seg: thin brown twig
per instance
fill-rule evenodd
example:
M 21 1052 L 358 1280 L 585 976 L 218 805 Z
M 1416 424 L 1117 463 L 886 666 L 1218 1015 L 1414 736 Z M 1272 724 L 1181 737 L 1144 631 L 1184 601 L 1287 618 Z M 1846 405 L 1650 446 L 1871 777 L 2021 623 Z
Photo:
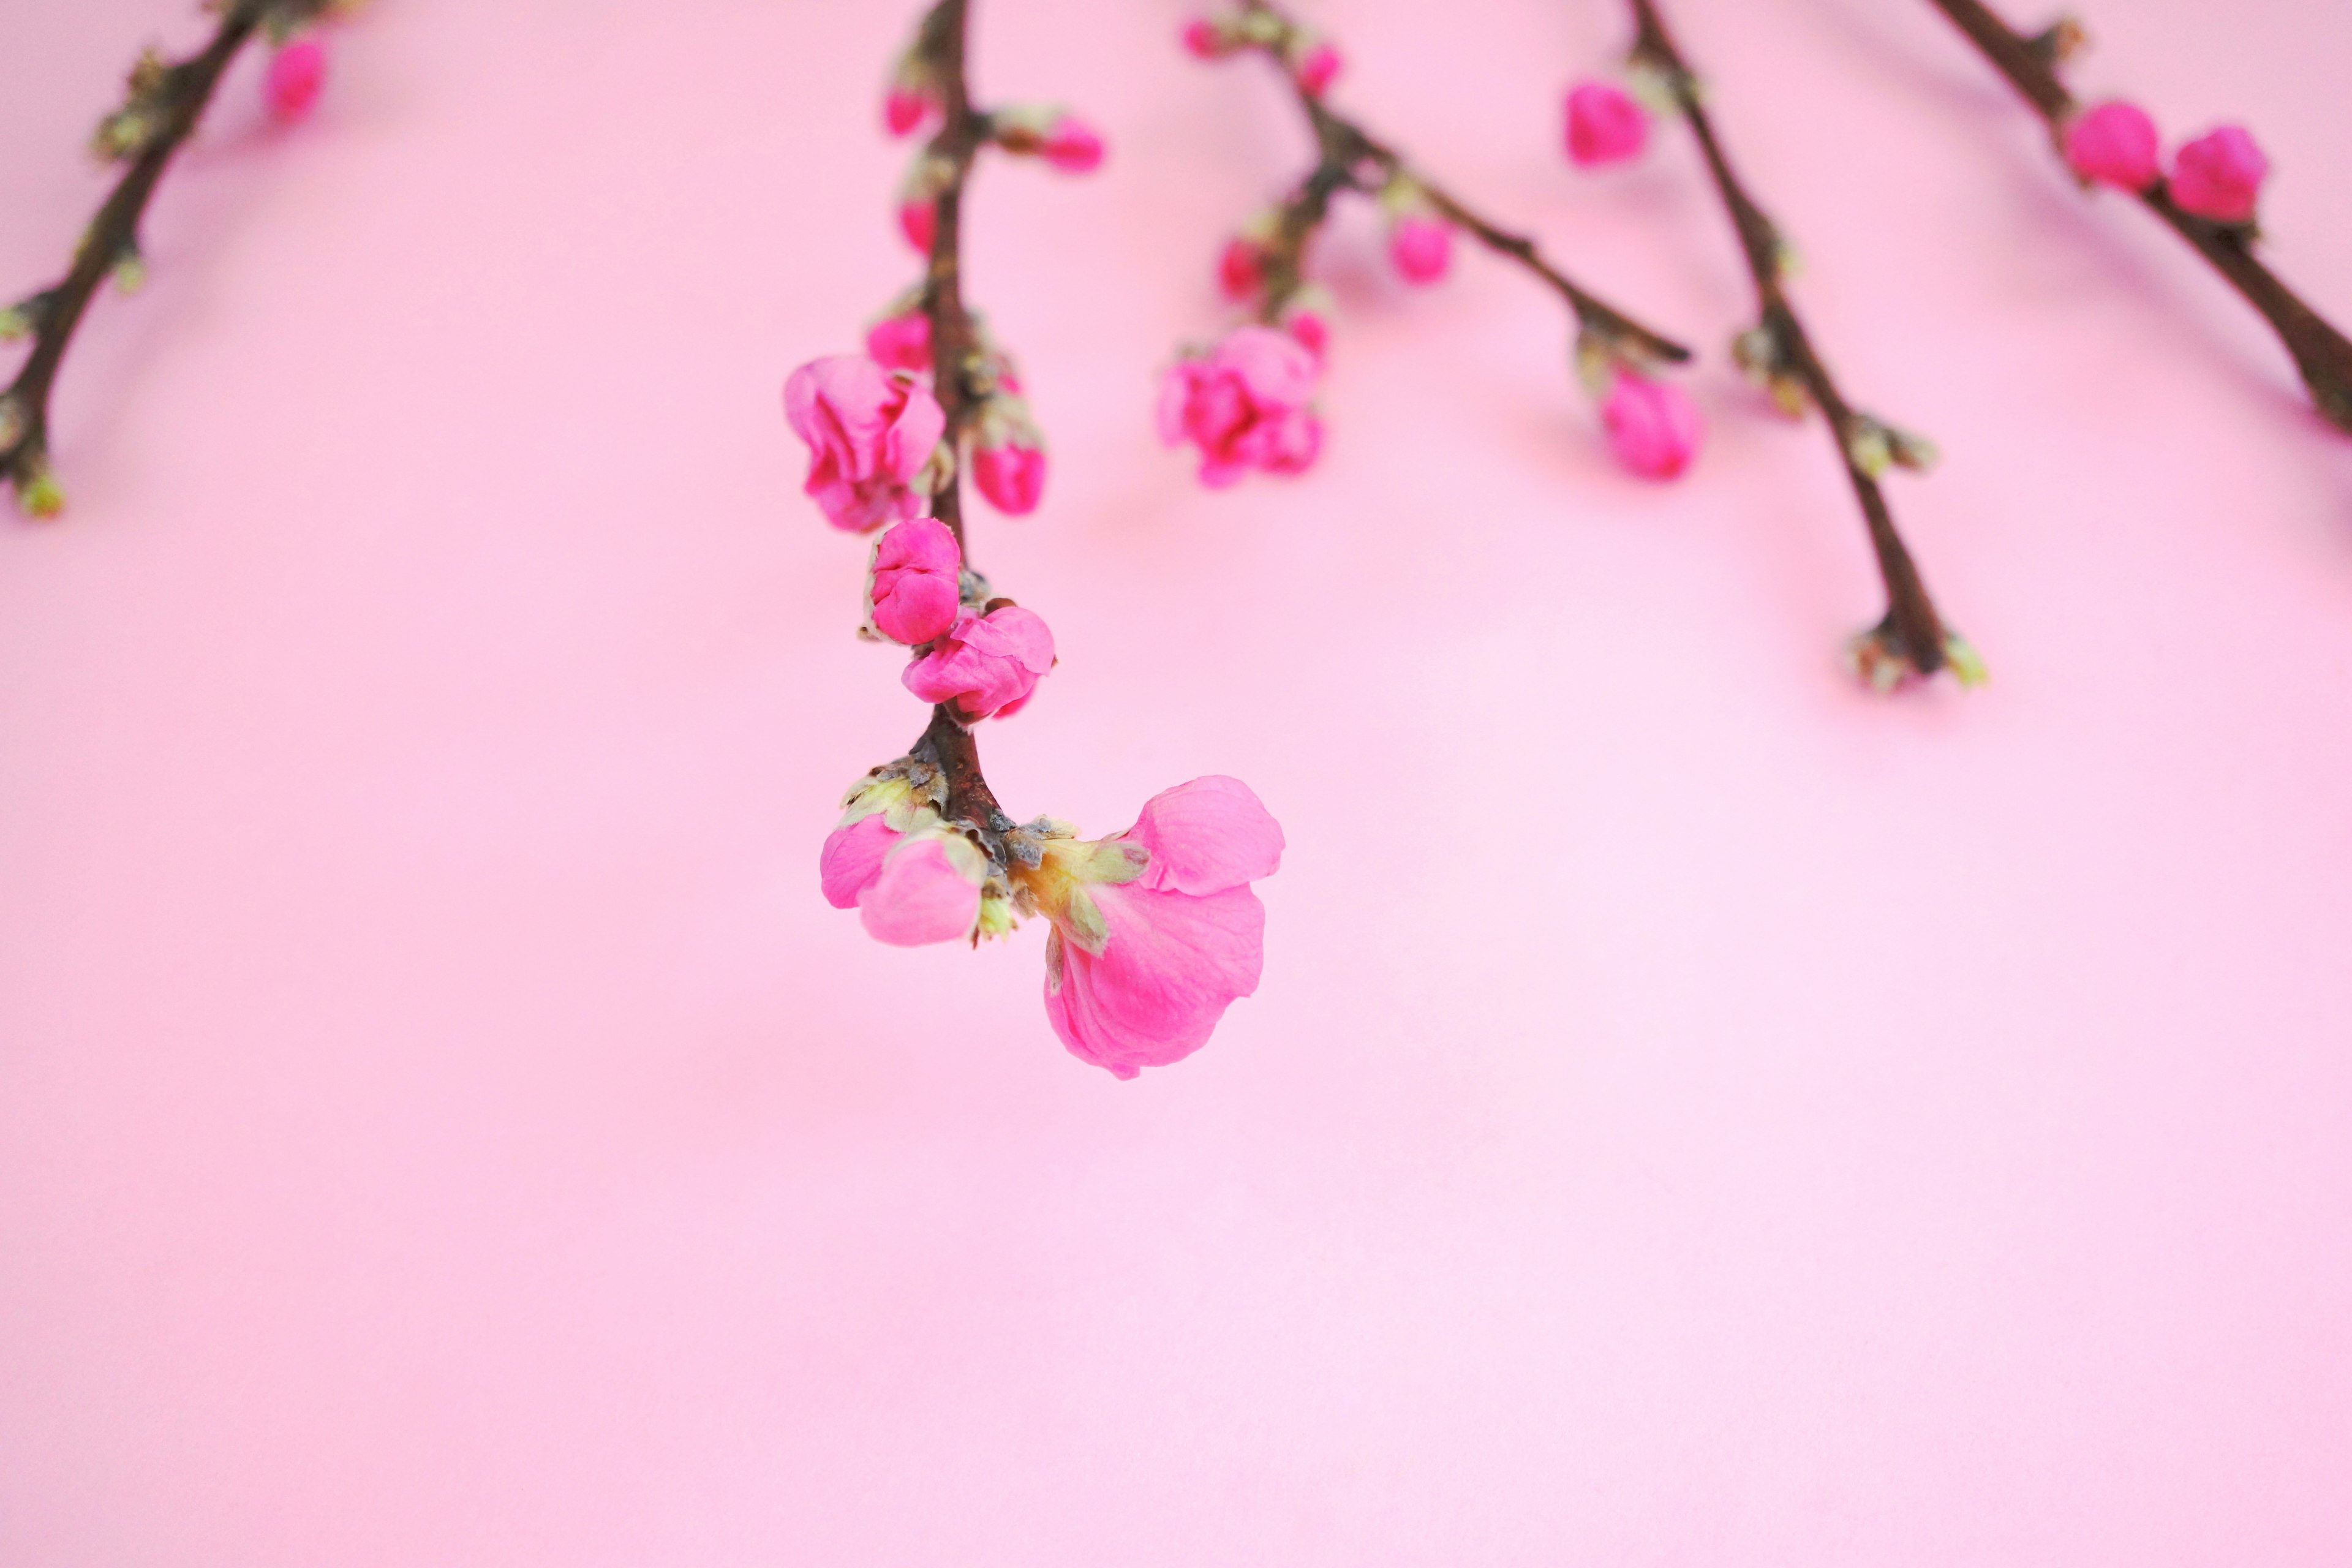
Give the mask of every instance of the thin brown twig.
M 970 565 L 961 501 L 962 479 L 961 437 L 992 390 L 977 326 L 961 297 L 961 210 L 964 188 L 980 149 L 992 138 L 991 121 L 971 103 L 966 69 L 969 0 L 940 0 L 920 24 L 919 44 L 936 69 L 945 121 L 925 154 L 950 172 L 934 203 L 935 218 L 921 303 L 930 327 L 935 393 L 946 419 L 942 445 L 957 459 L 947 466 L 933 492 L 933 514 L 950 530 Z M 909 754 L 940 764 L 948 781 L 945 817 L 970 823 L 989 835 L 1000 834 L 1013 826 L 982 773 L 975 737 L 947 705 L 940 704 Z
M 2217 223 L 2185 211 L 2173 200 L 2168 181 L 2159 176 L 2138 198 L 2211 265 L 2267 321 L 2291 355 L 2319 412 L 2338 428 L 2352 434 L 2352 341 L 2322 317 L 2252 252 L 2254 237 L 2249 226 Z M 2060 142 L 2078 106 L 2055 68 L 2064 52 L 2058 42 L 2080 43 L 2080 27 L 2064 22 L 2033 37 L 2018 33 L 1979 0 L 1932 0 L 2045 121 L 2054 142 Z
M 1853 646 L 1859 674 L 1883 686 L 1910 672 L 1925 676 L 1948 667 L 1967 685 L 1983 677 L 1974 653 L 1943 621 L 1895 525 L 1875 473 L 1891 461 L 1923 465 L 1932 451 L 1918 438 L 1893 429 L 1852 406 L 1821 357 L 1785 289 L 1786 247 L 1780 234 L 1736 175 L 1705 106 L 1700 83 L 1675 45 L 1654 0 L 1630 0 L 1636 26 L 1633 62 L 1662 81 L 1692 130 L 1737 236 L 1758 296 L 1760 322 L 1738 351 L 1744 363 L 1765 375 L 1782 405 L 1795 411 L 1808 399 L 1822 412 L 1863 513 L 1889 604 L 1884 618 Z
M 1325 219 L 1330 196 L 1342 187 L 1373 195 L 1391 180 L 1408 179 L 1433 208 L 1491 251 L 1528 271 L 1564 299 L 1580 328 L 1645 360 L 1674 364 L 1688 361 L 1688 348 L 1638 321 L 1579 284 L 1543 254 L 1530 237 L 1500 226 L 1478 213 L 1356 121 L 1335 111 L 1290 70 L 1278 43 L 1256 37 L 1246 43 L 1281 67 L 1316 139 L 1319 161 L 1285 207 L 1270 255 L 1273 265 L 1260 311 L 1270 321 L 1301 284 L 1298 270 L 1306 237 Z M 1244 0 L 1242 13 L 1272 18 L 1279 34 L 1294 33 L 1299 25 L 1272 0 Z
M 129 165 L 87 228 L 65 278 L 15 305 L 10 314 L 33 337 L 33 350 L 0 398 L 0 475 L 12 484 L 22 510 L 36 517 L 55 516 L 64 502 L 49 457 L 50 399 L 68 349 L 100 285 L 120 268 L 128 286 L 140 269 L 139 228 L 150 202 L 173 158 L 193 135 L 229 64 L 265 23 L 301 21 L 326 9 L 326 0 L 236 0 L 225 6 L 213 37 L 199 53 L 169 66 L 150 53 L 131 75 L 130 100 L 101 125 L 100 149 L 104 155 L 127 158 Z

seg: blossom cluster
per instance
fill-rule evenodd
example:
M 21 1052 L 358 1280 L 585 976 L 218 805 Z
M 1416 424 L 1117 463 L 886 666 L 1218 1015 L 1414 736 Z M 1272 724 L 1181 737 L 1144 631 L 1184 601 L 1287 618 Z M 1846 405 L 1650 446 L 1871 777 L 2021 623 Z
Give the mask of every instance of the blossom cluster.
M 1254 216 L 1225 241 L 1216 259 L 1216 283 L 1244 318 L 1213 344 L 1187 349 L 1165 374 L 1159 406 L 1160 433 L 1168 445 L 1195 447 L 1202 483 L 1222 489 L 1252 471 L 1294 475 L 1311 466 L 1322 446 L 1322 426 L 1313 400 L 1329 343 L 1333 300 L 1306 278 L 1306 250 L 1323 225 L 1331 195 L 1345 189 L 1370 195 L 1384 217 L 1388 264 L 1404 284 L 1429 287 L 1449 276 L 1457 234 L 1467 225 L 1486 242 L 1535 268 L 1522 243 L 1486 226 L 1393 153 L 1328 109 L 1323 100 L 1342 62 L 1335 46 L 1266 0 L 1243 0 L 1237 7 L 1189 22 L 1182 38 L 1192 54 L 1212 59 L 1248 50 L 1262 53 L 1285 68 L 1317 133 L 1321 160 L 1289 199 Z M 1685 392 L 1653 375 L 1654 357 L 1641 340 L 1586 313 L 1580 303 L 1576 364 L 1601 407 L 1602 428 L 1612 450 L 1630 470 L 1652 479 L 1675 479 L 1689 468 L 1703 438 L 1703 421 Z
M 972 726 L 1023 712 L 1056 661 L 1054 637 L 1042 616 L 997 594 L 964 557 L 960 486 L 965 474 L 999 513 L 1025 516 L 1042 502 L 1046 450 L 1011 356 L 961 302 L 956 249 L 937 221 L 939 202 L 957 193 L 979 142 L 1074 173 L 1094 169 L 1105 155 L 1101 137 L 1066 110 L 1015 108 L 982 115 L 962 100 L 962 30 L 969 0 L 940 0 L 891 76 L 882 118 L 893 135 L 937 125 L 900 194 L 899 228 L 930 259 L 925 282 L 897 299 L 866 331 L 864 353 L 824 356 L 795 369 L 783 390 L 786 419 L 809 449 L 803 489 L 836 529 L 871 537 L 860 635 L 908 649 L 900 682 L 932 710 L 929 726 L 908 754 L 876 768 L 852 788 L 819 857 L 822 892 L 884 944 L 911 946 L 1005 936 L 1026 916 L 1049 921 L 1045 1001 L 1050 1025 L 1071 1052 L 1123 1078 L 1181 1058 L 1203 1044 L 1231 1002 L 1255 991 L 1262 967 L 1264 910 L 1249 884 L 1278 868 L 1281 829 L 1245 784 L 1213 775 L 1160 793 L 1124 833 L 1089 841 L 1058 818 L 1013 822 L 980 777 Z

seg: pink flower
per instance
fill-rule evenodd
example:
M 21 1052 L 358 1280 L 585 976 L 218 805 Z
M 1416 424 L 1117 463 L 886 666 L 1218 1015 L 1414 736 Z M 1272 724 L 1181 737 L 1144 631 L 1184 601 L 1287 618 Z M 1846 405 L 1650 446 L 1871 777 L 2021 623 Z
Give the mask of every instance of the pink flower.
M 272 58 L 264 82 L 265 101 L 270 116 L 282 124 L 293 124 L 306 118 L 311 111 L 322 89 L 328 61 L 324 43 L 314 37 L 303 37 L 280 47 Z
M 934 828 L 903 837 L 882 858 L 877 875 L 856 896 L 861 920 L 868 934 L 886 944 L 911 948 L 970 936 L 979 915 L 985 868 L 981 852 L 958 831 Z
M 1256 293 L 1263 280 L 1261 247 L 1248 238 L 1237 237 L 1228 242 L 1219 258 L 1218 274 L 1221 292 L 1228 299 L 1236 302 L 1245 302 Z
M 904 201 L 897 212 L 901 233 L 915 250 L 927 256 L 930 251 L 937 231 L 937 215 L 935 203 L 928 198 Z
M 2169 190 L 2176 204 L 2186 211 L 2221 223 L 2243 224 L 2253 219 L 2260 190 L 2269 170 L 2269 161 L 2250 133 L 2242 126 L 2224 125 L 2177 150 Z
M 893 137 L 904 137 L 918 129 L 931 113 L 934 107 L 932 99 L 925 92 L 903 83 L 894 83 L 886 96 L 884 113 L 887 128 Z
M 1297 56 L 1294 70 L 1297 85 L 1309 96 L 1319 97 L 1339 73 L 1343 63 L 1341 56 L 1335 47 L 1327 41 L 1318 41 L 1309 45 Z
M 1413 284 L 1429 284 L 1440 280 L 1449 269 L 1452 226 L 1435 217 L 1416 215 L 1401 217 L 1391 226 L 1390 247 L 1391 261 L 1402 277 Z
M 1585 82 L 1572 89 L 1566 100 L 1566 145 L 1569 156 L 1580 167 L 1595 167 L 1637 156 L 1646 143 L 1648 116 L 1637 100 L 1615 87 L 1602 82 Z
M 1228 51 L 1228 46 L 1224 34 L 1216 23 L 1207 18 L 1196 18 L 1187 23 L 1181 35 L 1184 47 L 1196 58 L 1205 60 L 1216 59 Z
M 883 813 L 877 811 L 835 829 L 824 841 L 820 860 L 820 879 L 824 895 L 833 907 L 845 910 L 856 907 L 860 895 L 878 879 L 885 857 L 902 837 L 889 826 Z
M 1045 452 L 1034 446 L 1016 440 L 974 447 L 972 458 L 972 477 L 979 489 L 997 510 L 1009 516 L 1024 515 L 1035 510 L 1041 500 L 1046 466 Z
M 965 610 L 929 652 L 910 661 L 901 678 L 908 690 L 925 701 L 947 705 L 966 724 L 993 717 L 1009 717 L 1024 706 L 1055 662 L 1053 637 L 1045 621 L 1032 611 L 1010 605 L 982 616 Z
M 1047 846 L 1045 865 L 1031 884 L 1055 928 L 1048 942 L 1045 1008 L 1056 1033 L 1074 1054 L 1128 1079 L 1143 1067 L 1172 1064 L 1203 1045 L 1232 1000 L 1255 993 L 1263 967 L 1264 908 L 1248 884 L 1277 870 L 1285 840 L 1278 826 L 1246 784 L 1211 775 L 1154 795 L 1128 833 L 1097 843 L 1068 841 Z
M 1619 459 L 1634 473 L 1654 479 L 1670 479 L 1684 474 L 1695 457 L 1703 435 L 1703 423 L 1695 404 L 1680 387 L 1621 371 L 1602 411 L 1608 438 Z
M 927 374 L 931 367 L 929 319 L 919 310 L 879 321 L 869 331 L 865 343 L 868 356 L 887 369 Z
M 1253 325 L 1236 329 L 1204 356 L 1181 360 L 1168 371 L 1160 394 L 1159 422 L 1162 439 L 1171 446 L 1191 441 L 1201 450 L 1201 481 L 1216 489 L 1231 485 L 1251 469 L 1296 474 L 1310 466 L 1319 448 L 1322 426 L 1308 405 L 1317 373 L 1315 356 L 1293 336 L 1269 328 Z
M 2081 178 L 2136 193 L 2146 190 L 2158 176 L 2158 132 L 2150 116 L 2137 105 L 2121 100 L 2098 104 L 2077 117 L 2065 132 L 2064 151 L 2067 163 Z
M 812 450 L 804 488 L 837 528 L 860 532 L 919 514 L 928 500 L 910 487 L 929 461 L 945 430 L 944 414 L 929 391 L 903 374 L 893 374 L 864 356 L 844 355 L 817 359 L 794 371 L 785 385 L 784 401 L 788 421 Z
M 869 620 L 885 637 L 909 646 L 929 642 L 950 629 L 959 614 L 961 552 L 951 531 L 937 519 L 919 518 L 896 524 L 879 535 L 868 579 Z
M 1091 172 L 1102 163 L 1106 151 L 1099 134 L 1084 121 L 1073 115 L 1064 114 L 1050 126 L 1040 143 L 1039 153 L 1053 166 L 1066 173 L 1082 174 Z

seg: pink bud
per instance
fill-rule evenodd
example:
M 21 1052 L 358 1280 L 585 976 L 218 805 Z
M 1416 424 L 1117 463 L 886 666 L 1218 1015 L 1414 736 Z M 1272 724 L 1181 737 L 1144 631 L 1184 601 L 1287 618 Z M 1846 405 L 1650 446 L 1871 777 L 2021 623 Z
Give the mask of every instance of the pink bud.
M 1601 412 L 1608 438 L 1619 459 L 1636 475 L 1661 480 L 1677 478 L 1689 468 L 1703 437 L 1703 423 L 1695 404 L 1679 386 L 1653 381 L 1629 372 L 1620 372 Z
M 894 640 L 910 646 L 929 642 L 951 628 L 959 612 L 961 552 L 951 530 L 936 519 L 923 518 L 899 522 L 879 536 L 868 580 L 869 617 L 875 628 Z
M 302 37 L 278 49 L 271 59 L 264 83 L 265 102 L 271 116 L 281 124 L 294 124 L 310 115 L 322 89 L 328 61 L 324 45 L 315 37 Z
M 1391 228 L 1390 251 L 1393 265 L 1403 279 L 1414 284 L 1431 284 L 1444 278 L 1450 262 L 1451 226 L 1438 219 L 1419 216 L 1407 216 L 1397 220 Z
M 2169 190 L 2176 204 L 2186 211 L 2221 223 L 2242 224 L 2252 220 L 2260 190 L 2269 170 L 2269 162 L 2248 131 L 2238 125 L 2224 125 L 2177 150 Z
M 1218 274 L 1221 291 L 1227 299 L 1239 302 L 1246 301 L 1256 293 L 1263 280 L 1262 252 L 1259 247 L 1246 237 L 1236 237 L 1228 242 L 1219 258 Z
M 1295 74 L 1297 84 L 1309 96 L 1319 97 L 1341 70 L 1343 62 L 1339 52 L 1330 43 L 1318 41 L 1308 47 L 1297 61 Z
M 930 324 L 928 316 L 918 310 L 880 321 L 869 330 L 866 344 L 868 356 L 887 369 L 927 374 L 931 369 Z
M 1586 81 L 1572 89 L 1566 100 L 1566 147 L 1570 160 L 1579 166 L 1592 167 L 1622 161 L 1637 155 L 1645 146 L 1649 117 L 1637 100 L 1611 84 Z
M 2152 118 L 2137 105 L 2123 100 L 2110 100 L 2093 107 L 2075 119 L 2065 132 L 2064 151 L 2068 163 L 2080 177 L 2135 193 L 2146 190 L 2158 176 L 2158 134 Z
M 1285 315 L 1282 321 L 1283 329 L 1311 353 L 1318 364 L 1325 359 L 1328 351 L 1328 325 L 1321 314 L 1312 309 L 1296 309 Z
M 902 683 L 921 700 L 947 705 L 967 723 L 992 717 L 1008 717 L 1024 706 L 1055 662 L 1053 637 L 1042 617 L 1024 608 L 1009 605 L 982 616 L 965 611 L 951 629 L 933 645 L 931 651 L 912 660 L 902 674 Z
M 1081 174 L 1091 172 L 1102 163 L 1106 151 L 1100 136 L 1090 125 L 1075 116 L 1066 114 L 1056 121 L 1048 131 L 1038 151 L 1052 166 L 1067 173 Z
M 902 85 L 893 85 L 885 98 L 884 115 L 888 132 L 895 137 L 903 137 L 916 130 L 929 115 L 931 106 L 928 96 Z
M 1024 515 L 1035 510 L 1041 500 L 1046 466 L 1045 452 L 1034 447 L 1009 441 L 1003 445 L 977 447 L 972 457 L 972 476 L 979 489 L 997 510 L 1010 516 Z
M 1215 23 L 1206 18 L 1196 18 L 1187 23 L 1182 33 L 1183 44 L 1188 52 L 1203 60 L 1213 60 L 1227 52 L 1223 35 Z
M 857 898 L 862 924 L 874 939 L 893 946 L 917 946 L 956 940 L 971 933 L 979 914 L 982 876 L 978 852 L 942 833 L 909 837 L 890 849 L 877 877 Z
M 936 235 L 937 217 L 935 203 L 929 200 L 908 201 L 899 207 L 898 216 L 902 234 L 917 251 L 928 257 Z
M 902 837 L 888 826 L 882 814 L 873 813 L 831 833 L 824 841 L 819 864 L 822 893 L 833 907 L 845 910 L 856 906 L 861 894 L 879 877 L 884 858 Z

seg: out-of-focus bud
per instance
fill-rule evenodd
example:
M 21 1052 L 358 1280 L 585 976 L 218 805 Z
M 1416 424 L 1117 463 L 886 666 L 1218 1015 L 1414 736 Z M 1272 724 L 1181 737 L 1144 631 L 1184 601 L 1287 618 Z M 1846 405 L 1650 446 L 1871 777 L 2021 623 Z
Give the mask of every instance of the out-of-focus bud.
M 2087 30 L 2077 18 L 2068 16 L 2060 17 L 2040 33 L 2026 40 L 2027 48 L 2045 63 L 2053 67 L 2065 64 L 2087 47 L 2089 40 Z
M 937 234 L 937 201 L 956 177 L 954 167 L 946 161 L 925 154 L 916 158 L 899 189 L 898 218 L 901 233 L 918 252 L 928 255 Z
M 1688 469 L 1703 440 L 1704 424 L 1695 403 L 1679 386 L 1622 370 L 1601 412 L 1611 448 L 1628 469 L 1644 478 L 1662 480 L 1678 478 Z
M 1099 134 L 1090 124 L 1076 116 L 1065 113 L 1046 131 L 1040 154 L 1053 166 L 1066 173 L 1087 174 L 1099 167 L 1105 156 L 1105 146 Z
M 1633 158 L 1643 150 L 1648 133 L 1648 115 L 1640 103 L 1625 92 L 1608 83 L 1590 81 L 1580 84 L 1568 94 L 1565 104 L 1565 146 L 1571 162 L 1581 167 L 1597 167 Z
M 1297 86 L 1308 96 L 1319 98 L 1341 71 L 1344 62 L 1339 50 L 1330 43 L 1303 30 L 1296 30 L 1292 35 L 1286 56 Z
M 66 499 L 62 489 L 47 461 L 40 455 L 20 455 L 15 463 L 14 477 L 18 504 L 24 515 L 35 519 L 52 519 L 62 511 Z
M 1186 23 L 1181 35 L 1183 46 L 1189 53 L 1202 60 L 1213 60 L 1231 52 L 1235 46 L 1235 40 L 1217 18 L 1199 17 Z
M 323 89 L 328 62 L 325 46 L 317 37 L 305 37 L 288 44 L 274 54 L 263 84 L 265 103 L 272 118 L 282 125 L 292 125 L 310 116 Z
M 2126 100 L 2116 100 L 2099 103 L 2077 116 L 2066 128 L 2063 145 L 2069 166 L 2084 180 L 2135 193 L 2144 191 L 2158 178 L 2159 137 L 2154 121 L 2145 110 Z
M 118 291 L 125 295 L 136 294 L 144 285 L 148 276 L 147 261 L 134 243 L 125 247 L 119 255 L 110 272 L 111 279 Z
M 2269 161 L 2246 128 L 2234 124 L 2221 126 L 2177 150 L 2169 187 L 2174 201 L 2181 209 L 2219 223 L 2245 226 L 2253 220 L 2261 189 L 2269 171 Z
M 1927 674 L 1894 626 L 1891 615 L 1850 640 L 1846 648 L 1846 665 L 1851 674 L 1873 690 L 1884 694 L 1921 681 Z M 1980 656 L 1965 638 L 1947 629 L 1937 667 L 1949 671 L 1964 690 L 1986 685 L 1990 674 Z
M 1245 302 L 1255 296 L 1263 282 L 1263 252 L 1260 247 L 1245 237 L 1237 236 L 1229 241 L 1219 256 L 1218 278 L 1221 293 L 1236 302 Z
M 1327 291 L 1311 284 L 1293 292 L 1284 306 L 1278 321 L 1280 328 L 1308 350 L 1319 366 L 1327 357 L 1332 301 Z
M 1041 501 L 1047 460 L 1035 427 L 1023 420 L 994 440 L 985 420 L 980 440 L 971 453 L 971 473 L 976 487 L 997 510 L 1008 516 L 1024 515 L 1034 510 Z
M 931 368 L 930 321 L 920 310 L 908 310 L 887 316 L 868 330 L 866 344 L 868 356 L 887 369 L 927 374 Z
M 1450 267 L 1452 226 L 1441 218 L 1416 213 L 1399 217 L 1391 226 L 1389 237 L 1391 260 L 1402 278 L 1413 284 L 1424 285 L 1442 280 Z

